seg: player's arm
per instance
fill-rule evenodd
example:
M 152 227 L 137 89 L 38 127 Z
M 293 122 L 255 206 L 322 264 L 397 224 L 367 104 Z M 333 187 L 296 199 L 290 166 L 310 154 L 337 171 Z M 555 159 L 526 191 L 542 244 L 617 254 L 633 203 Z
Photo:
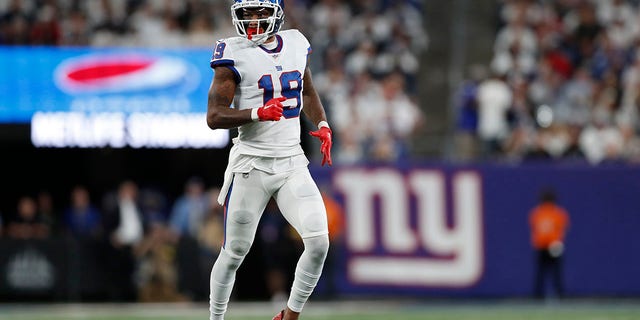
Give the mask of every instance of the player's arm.
M 311 135 L 321 140 L 321 152 L 323 155 L 321 166 L 327 163 L 332 166 L 331 154 L 332 138 L 332 132 L 328 124 L 325 111 L 323 107 L 318 94 L 313 84 L 310 68 L 307 66 L 305 70 L 303 81 L 303 102 L 304 100 L 303 112 L 313 124 L 317 126 L 318 130 L 310 132 Z
M 308 66 L 305 69 L 303 80 L 304 85 L 302 94 L 304 103 L 303 110 L 304 113 L 315 126 L 319 125 L 321 121 L 327 122 L 326 114 L 318 94 L 313 84 L 311 72 Z
M 235 75 L 232 70 L 226 67 L 216 67 L 213 79 L 209 89 L 208 98 L 207 125 L 212 129 L 216 129 L 221 128 L 226 129 L 236 127 L 251 122 L 251 110 L 238 110 L 230 108 L 233 101 L 237 85 L 235 79 Z
M 272 99 L 263 106 L 251 109 L 237 110 L 230 107 L 233 101 L 237 85 L 235 75 L 233 71 L 226 67 L 222 66 L 215 68 L 214 77 L 210 86 L 208 97 L 207 124 L 212 129 L 225 129 L 237 127 L 255 121 L 279 121 L 282 115 L 282 106 L 281 102 L 285 98 Z

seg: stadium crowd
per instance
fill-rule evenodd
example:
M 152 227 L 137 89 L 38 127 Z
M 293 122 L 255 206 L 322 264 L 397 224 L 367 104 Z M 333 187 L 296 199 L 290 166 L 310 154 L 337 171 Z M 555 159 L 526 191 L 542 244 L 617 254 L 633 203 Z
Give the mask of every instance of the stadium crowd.
M 640 39 L 640 8 L 637 1 L 613 0 L 507 0 L 501 1 L 498 10 L 499 22 L 494 44 L 492 61 L 485 66 L 472 66 L 468 80 L 460 88 L 456 110 L 458 115 L 457 136 L 462 158 L 471 159 L 478 157 L 519 162 L 534 159 L 586 160 L 593 164 L 616 162 L 640 163 L 640 119 L 638 115 L 640 79 L 640 53 L 637 49 Z M 476 142 L 480 149 L 473 150 Z
M 193 176 L 185 182 L 183 193 L 173 198 L 153 188 L 141 187 L 136 181 L 126 180 L 104 195 L 93 194 L 85 185 L 77 185 L 70 190 L 68 199 L 56 201 L 48 191 L 22 195 L 17 201 L 15 212 L 0 216 L 0 240 L 21 241 L 28 245 L 33 241 L 64 240 L 69 249 L 70 265 L 90 266 L 91 270 L 67 270 L 89 275 L 87 281 L 76 285 L 75 299 L 92 300 L 159 302 L 164 301 L 205 301 L 209 296 L 209 273 L 224 240 L 224 208 L 217 203 L 219 187 L 207 187 L 205 180 Z M 269 297 L 276 302 L 284 300 L 291 280 L 289 268 L 303 250 L 302 241 L 297 234 L 283 218 L 273 201 L 264 212 L 253 249 L 252 275 L 246 276 L 255 280 L 248 295 L 254 298 Z M 322 193 L 329 219 L 332 240 L 339 239 L 343 226 L 341 208 L 325 189 Z M 331 281 L 327 281 L 325 293 L 331 288 Z M 254 270 L 264 270 L 263 274 Z

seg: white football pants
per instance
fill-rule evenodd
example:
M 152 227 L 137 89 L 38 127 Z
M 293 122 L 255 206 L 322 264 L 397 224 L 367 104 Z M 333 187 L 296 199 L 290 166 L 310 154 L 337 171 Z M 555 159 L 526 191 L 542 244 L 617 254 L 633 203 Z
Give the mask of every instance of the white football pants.
M 295 228 L 302 238 L 305 247 L 297 265 L 293 284 L 287 305 L 292 311 L 300 312 L 314 289 L 319 279 L 329 246 L 326 212 L 320 193 L 307 168 L 306 167 L 274 175 L 255 169 L 248 173 L 235 173 L 225 203 L 225 238 L 222 249 L 212 269 L 210 281 L 210 304 L 211 320 L 219 320 L 224 318 L 235 280 L 236 272 L 252 245 L 260 218 L 269 200 L 273 197 L 286 220 Z

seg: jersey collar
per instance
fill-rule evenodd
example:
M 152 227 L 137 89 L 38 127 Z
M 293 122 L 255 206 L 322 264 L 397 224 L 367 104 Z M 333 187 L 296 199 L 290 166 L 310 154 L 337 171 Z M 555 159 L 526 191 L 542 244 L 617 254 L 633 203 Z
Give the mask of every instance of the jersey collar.
M 261 49 L 270 54 L 277 53 L 278 53 L 282 50 L 283 46 L 283 40 L 280 35 L 276 34 L 275 37 L 278 44 L 277 45 L 274 49 L 270 50 L 266 48 L 262 45 L 259 46 Z

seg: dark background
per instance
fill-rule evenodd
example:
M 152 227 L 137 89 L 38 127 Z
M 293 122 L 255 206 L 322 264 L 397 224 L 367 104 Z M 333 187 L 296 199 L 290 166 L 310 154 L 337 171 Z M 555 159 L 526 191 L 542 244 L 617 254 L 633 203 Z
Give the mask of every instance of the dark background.
M 56 211 L 60 212 L 67 206 L 71 189 L 78 184 L 86 185 L 91 193 L 91 201 L 99 207 L 103 195 L 116 189 L 120 182 L 130 179 L 137 183 L 141 189 L 151 189 L 162 193 L 167 199 L 169 207 L 173 204 L 174 199 L 181 194 L 186 180 L 194 176 L 202 177 L 207 187 L 221 186 L 231 144 L 231 140 L 225 149 L 189 149 L 113 148 L 37 148 L 32 145 L 30 138 L 30 125 L 1 124 L 0 129 L 0 213 L 6 222 L 9 215 L 15 212 L 18 199 L 24 195 L 36 196 L 39 192 L 46 191 L 52 194 Z M 301 136 L 302 145 L 311 161 L 316 147 L 306 133 L 312 129 L 303 116 Z M 230 139 L 237 135 L 236 130 L 230 130 Z
M 86 185 L 91 192 L 93 202 L 99 205 L 100 195 L 116 188 L 119 183 L 126 179 L 134 180 L 141 188 L 156 189 L 171 197 L 179 195 L 182 191 L 184 183 L 189 177 L 197 175 L 203 178 L 208 186 L 221 184 L 230 146 L 223 149 L 170 149 L 124 148 L 120 149 L 106 148 L 99 149 L 95 148 L 86 149 L 76 148 L 35 148 L 30 141 L 30 125 L 0 125 L 0 161 L 2 165 L 2 201 L 0 201 L 0 209 L 5 215 L 14 212 L 17 199 L 22 195 L 34 195 L 41 191 L 49 191 L 54 198 L 54 205 L 58 211 L 66 206 L 71 188 L 77 184 Z

